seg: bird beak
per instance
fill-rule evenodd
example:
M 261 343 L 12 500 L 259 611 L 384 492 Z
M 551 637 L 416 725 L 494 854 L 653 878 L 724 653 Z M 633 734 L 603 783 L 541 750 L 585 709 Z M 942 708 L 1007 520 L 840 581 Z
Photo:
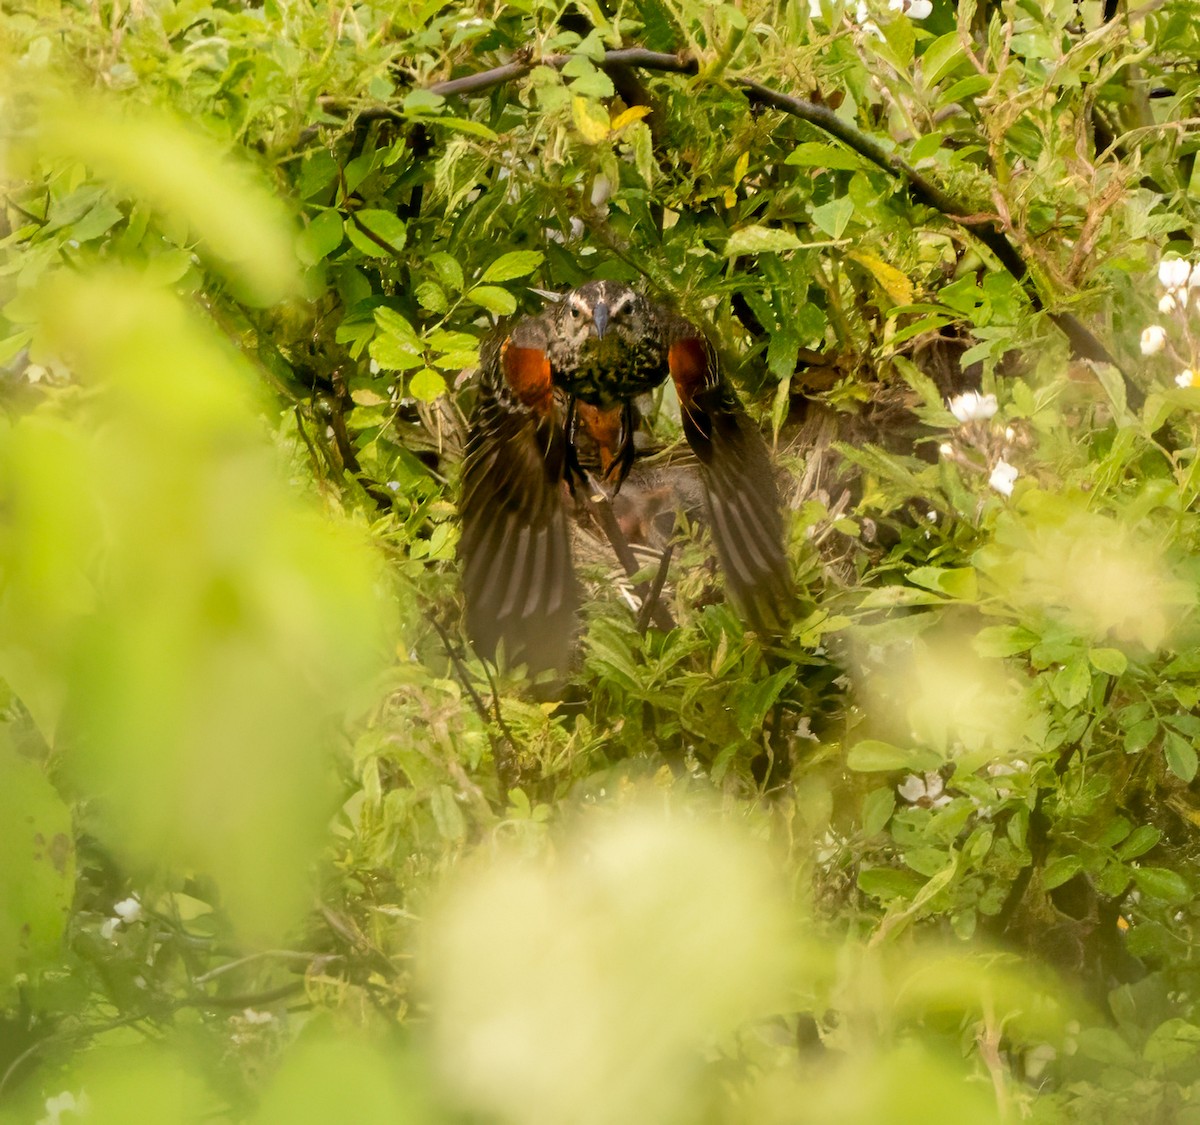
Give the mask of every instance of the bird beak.
M 609 308 L 605 302 L 601 301 L 595 305 L 593 312 L 593 319 L 596 331 L 597 339 L 602 339 L 609 322 Z

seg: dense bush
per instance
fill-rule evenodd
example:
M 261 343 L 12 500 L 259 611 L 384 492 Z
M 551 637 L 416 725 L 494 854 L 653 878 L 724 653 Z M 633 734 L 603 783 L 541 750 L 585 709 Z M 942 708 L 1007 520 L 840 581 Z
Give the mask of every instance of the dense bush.
M 482 6 L 13 2 L 0 15 L 0 98 L 5 178 L 0 235 L 0 1115 L 4 1120 L 823 1121 L 1200 1121 L 1196 746 L 1200 736 L 1197 468 L 1200 352 L 1192 279 L 1200 41 L 1193 6 L 898 0 L 887 6 L 639 0 L 619 7 L 512 3 Z M 631 578 L 586 519 L 577 544 L 587 595 L 578 662 L 565 682 L 532 684 L 473 659 L 460 628 L 454 495 L 480 342 L 498 319 L 595 276 L 629 280 L 712 325 L 730 376 L 773 441 L 784 484 L 799 604 L 789 636 L 759 638 L 725 605 L 705 528 L 681 513 L 663 601 L 678 627 L 639 629 L 636 588 L 657 566 Z M 648 409 L 649 467 L 624 495 L 626 534 L 688 490 L 676 408 L 667 392 Z

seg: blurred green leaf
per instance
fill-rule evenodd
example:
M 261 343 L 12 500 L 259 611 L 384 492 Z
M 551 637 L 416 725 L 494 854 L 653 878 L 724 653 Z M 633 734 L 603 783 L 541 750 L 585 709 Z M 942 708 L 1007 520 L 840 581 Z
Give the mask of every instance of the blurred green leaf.
M 848 750 L 846 758 L 848 768 L 861 772 L 875 772 L 905 769 L 918 771 L 936 769 L 943 761 L 937 753 L 928 750 L 901 748 L 881 741 L 868 739 L 858 742 Z
M 190 126 L 171 116 L 92 96 L 82 100 L 48 101 L 42 108 L 38 139 L 44 151 L 61 161 L 81 161 L 121 191 L 152 206 L 161 215 L 189 226 L 212 263 L 255 304 L 267 304 L 298 292 L 292 221 L 284 205 L 243 158 L 232 158 L 222 148 Z
M 0 865 L 0 1003 L 7 1003 L 17 973 L 36 975 L 57 963 L 63 954 L 63 938 L 74 891 L 75 851 L 71 817 L 66 805 L 37 766 L 18 757 L 5 738 L 0 738 L 0 855 L 5 859 Z

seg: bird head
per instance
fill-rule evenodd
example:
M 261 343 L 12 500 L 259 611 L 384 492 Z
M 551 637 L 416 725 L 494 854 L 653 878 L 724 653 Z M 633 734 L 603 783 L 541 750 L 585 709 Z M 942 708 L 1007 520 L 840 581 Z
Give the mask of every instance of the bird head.
M 581 353 L 597 352 L 618 354 L 622 347 L 636 343 L 646 332 L 648 306 L 645 298 L 624 283 L 606 280 L 590 282 L 565 294 L 558 305 L 559 331 L 563 340 Z

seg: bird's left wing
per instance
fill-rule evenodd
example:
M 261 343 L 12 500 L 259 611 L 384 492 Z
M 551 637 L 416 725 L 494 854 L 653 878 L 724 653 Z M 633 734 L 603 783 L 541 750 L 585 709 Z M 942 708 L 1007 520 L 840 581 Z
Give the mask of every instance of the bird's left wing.
M 788 620 L 793 596 L 790 569 L 784 545 L 784 528 L 775 471 L 762 437 L 721 375 L 713 346 L 697 327 L 676 314 L 664 312 L 663 317 L 669 342 L 668 366 L 679 399 L 685 437 L 699 460 L 712 532 L 728 586 L 754 628 L 771 632 L 779 631 Z

